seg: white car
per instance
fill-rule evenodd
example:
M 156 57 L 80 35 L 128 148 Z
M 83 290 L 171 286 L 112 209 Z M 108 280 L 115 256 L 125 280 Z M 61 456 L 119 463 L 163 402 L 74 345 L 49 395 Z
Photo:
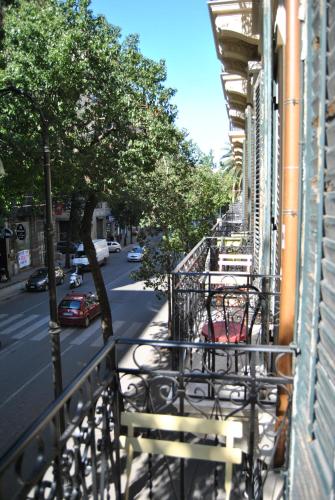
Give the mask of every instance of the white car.
M 115 253 L 113 252 L 119 253 L 121 250 L 121 244 L 116 241 L 107 241 L 108 249 L 109 249 L 109 253 Z
M 128 251 L 127 258 L 128 262 L 139 262 L 143 260 L 144 249 L 141 247 L 134 247 L 129 253 Z

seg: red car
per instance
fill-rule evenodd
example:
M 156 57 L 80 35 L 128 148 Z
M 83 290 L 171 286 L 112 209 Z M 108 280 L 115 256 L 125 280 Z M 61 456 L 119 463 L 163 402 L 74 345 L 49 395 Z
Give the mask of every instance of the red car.
M 58 315 L 59 321 L 62 326 L 68 326 L 77 325 L 87 327 L 89 326 L 90 321 L 101 313 L 100 305 L 96 296 L 88 293 L 70 293 L 63 298 L 58 307 Z

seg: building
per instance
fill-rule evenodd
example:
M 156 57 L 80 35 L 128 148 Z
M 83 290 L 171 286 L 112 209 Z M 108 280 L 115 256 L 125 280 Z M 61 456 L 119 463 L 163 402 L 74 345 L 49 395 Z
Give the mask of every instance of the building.
M 334 179 L 335 152 L 334 148 L 335 126 L 335 76 L 334 67 L 335 1 L 241 1 L 215 0 L 208 3 L 217 55 L 222 65 L 221 77 L 230 120 L 232 148 L 243 149 L 243 198 L 244 216 L 253 234 L 258 271 L 267 274 L 280 274 L 280 321 L 278 335 L 278 344 L 294 343 L 300 353 L 294 365 L 294 394 L 287 498 L 298 499 L 316 498 L 329 499 L 335 496 L 335 373 L 334 369 L 335 349 L 335 296 L 334 292 L 335 260 L 335 188 Z M 240 136 L 239 144 L 235 140 L 236 129 Z

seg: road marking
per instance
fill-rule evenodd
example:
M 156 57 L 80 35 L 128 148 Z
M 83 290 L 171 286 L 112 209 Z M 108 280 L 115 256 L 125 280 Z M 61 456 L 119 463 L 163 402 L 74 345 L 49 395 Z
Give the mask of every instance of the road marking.
M 67 329 L 64 333 L 64 331 L 61 332 L 60 339 L 62 343 L 67 337 L 68 337 L 76 332 L 78 330 L 75 328 L 70 328 L 72 329 Z
M 21 333 L 13 336 L 14 339 L 19 340 L 25 337 L 38 328 L 49 321 L 49 317 L 48 316 L 43 318 L 24 330 L 25 331 Z M 48 330 L 47 328 L 47 332 L 48 334 Z
M 0 404 L 0 409 L 5 406 L 13 399 L 23 390 L 30 384 L 35 380 L 45 371 L 51 366 L 50 362 L 46 365 L 40 370 L 24 384 L 21 386 L 4 401 Z M 62 356 L 64 356 L 69 350 L 73 348 L 74 347 L 70 345 L 69 347 L 62 352 Z
M 114 335 L 123 336 L 129 338 L 131 338 L 140 327 L 142 324 L 144 329 L 144 324 L 139 322 L 132 322 L 130 325 L 129 324 L 129 322 L 123 321 L 115 321 L 117 322 L 113 322 L 113 331 Z M 101 343 L 100 338 L 94 341 L 91 345 L 93 347 L 97 347 L 101 346 Z M 124 328 L 123 327 L 124 325 L 128 325 L 128 327 Z M 122 332 L 120 331 L 123 330 Z
M 141 323 L 137 322 L 132 322 L 129 327 L 124 330 L 123 332 L 119 332 L 118 334 L 124 337 L 128 338 L 132 338 L 134 335 L 139 329 L 141 325 Z
M 79 345 L 83 344 L 86 340 L 92 336 L 101 328 L 101 324 L 100 321 L 97 321 L 88 328 L 86 329 L 84 333 L 81 334 L 70 343 L 74 345 Z
M 14 331 L 37 318 L 38 316 L 37 314 L 33 314 L 31 315 L 30 315 L 17 322 L 16 322 L 7 328 L 3 330 L 2 331 L 1 333 L 5 335 L 6 335 L 13 332 Z M 23 333 L 19 334 L 17 335 L 22 335 Z M 14 338 L 18 338 L 16 337 L 14 336 Z
M 23 316 L 23 315 L 21 312 L 20 314 L 16 314 L 11 316 L 7 319 L 1 322 L 1 327 L 2 327 L 14 321 L 15 321 Z M 2 335 L 4 332 L 5 331 L 1 331 Z

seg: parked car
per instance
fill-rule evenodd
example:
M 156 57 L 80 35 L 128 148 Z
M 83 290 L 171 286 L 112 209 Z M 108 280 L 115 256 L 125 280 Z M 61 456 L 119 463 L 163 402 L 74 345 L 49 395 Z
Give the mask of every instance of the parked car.
M 144 250 L 142 247 L 136 246 L 138 247 L 134 247 L 129 253 L 128 251 L 127 258 L 128 262 L 139 262 L 143 260 Z
M 29 277 L 25 284 L 26 290 L 29 291 L 47 290 L 49 281 L 48 278 L 48 268 L 39 268 Z M 55 266 L 55 272 L 56 284 L 63 284 L 65 277 L 65 273 L 63 269 L 59 266 Z
M 73 292 L 66 295 L 61 301 L 58 306 L 58 317 L 61 326 L 70 326 L 77 325 L 85 327 L 89 326 L 90 321 L 101 313 L 101 308 L 96 295 L 89 293 L 81 293 Z
M 58 241 L 57 244 L 56 248 L 59 253 L 66 254 L 67 249 L 69 246 L 69 253 L 74 253 L 77 251 L 79 244 L 79 243 L 70 242 L 64 241 Z
M 96 252 L 97 261 L 101 265 L 106 263 L 109 256 L 109 251 L 106 239 L 98 239 L 92 241 Z M 84 270 L 89 270 L 89 262 L 85 252 L 83 244 L 80 244 L 78 248 L 72 261 L 72 265 L 80 267 Z
M 109 253 L 119 253 L 121 250 L 121 246 L 119 242 L 115 241 L 107 241 L 108 249 L 109 249 Z

